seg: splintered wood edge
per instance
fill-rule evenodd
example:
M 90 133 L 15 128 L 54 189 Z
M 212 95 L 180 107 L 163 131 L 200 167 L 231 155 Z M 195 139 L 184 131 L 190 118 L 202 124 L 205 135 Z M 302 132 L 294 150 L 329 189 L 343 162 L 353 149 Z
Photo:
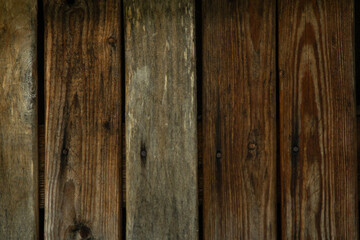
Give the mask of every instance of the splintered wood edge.
M 38 129 L 39 143 L 39 202 L 39 208 L 43 210 L 45 203 L 45 125 L 40 125 Z M 198 136 L 198 169 L 199 169 L 198 173 L 199 179 L 198 178 L 199 194 L 199 204 L 202 205 L 203 195 L 203 184 L 202 161 L 202 151 L 201 153 L 202 145 L 202 126 L 201 122 L 198 122 L 198 126 L 197 130 Z M 122 167 L 122 191 L 123 195 L 122 202 L 122 207 L 125 207 L 126 199 L 126 185 L 125 172 L 126 168 L 125 167 L 126 163 L 125 138 L 125 131 L 124 124 L 122 124 L 122 157 L 121 161 Z

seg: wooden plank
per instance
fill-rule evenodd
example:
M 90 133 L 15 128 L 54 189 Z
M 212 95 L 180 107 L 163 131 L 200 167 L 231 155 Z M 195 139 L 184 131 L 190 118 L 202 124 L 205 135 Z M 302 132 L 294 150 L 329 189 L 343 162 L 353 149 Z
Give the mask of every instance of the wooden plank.
M 126 67 L 125 74 L 127 90 L 126 97 L 126 157 L 127 161 L 126 178 L 126 199 L 127 220 L 126 235 L 128 239 L 197 239 L 198 218 L 197 201 L 197 163 L 196 108 L 195 59 L 194 38 L 194 0 L 139 1 L 124 0 L 125 20 L 125 55 Z
M 0 126 L 0 239 L 37 239 L 38 233 L 38 212 L 37 153 L 37 81 L 36 48 L 37 20 L 37 0 L 24 0 L 14 1 L 0 0 Z
M 329 1 L 311 0 L 296 1 L 292 0 L 280 0 L 278 13 L 279 27 L 279 68 L 280 76 L 279 80 L 280 96 L 280 143 L 281 179 L 282 239 L 358 239 L 358 223 L 356 137 L 355 96 L 354 75 L 354 49 L 353 42 L 354 36 L 353 23 L 354 13 L 354 0 L 333 0 Z
M 121 2 L 114 0 L 67 1 L 59 0 L 44 0 L 45 33 L 45 67 L 46 89 L 46 127 L 45 232 L 45 239 L 120 239 L 121 217 L 121 64 Z
M 257 0 L 233 1 L 211 0 L 202 2 L 203 84 L 203 134 L 204 208 L 203 212 L 204 220 L 204 239 L 276 239 L 276 233 L 276 118 L 275 29 L 276 9 L 274 0 L 268 1 Z

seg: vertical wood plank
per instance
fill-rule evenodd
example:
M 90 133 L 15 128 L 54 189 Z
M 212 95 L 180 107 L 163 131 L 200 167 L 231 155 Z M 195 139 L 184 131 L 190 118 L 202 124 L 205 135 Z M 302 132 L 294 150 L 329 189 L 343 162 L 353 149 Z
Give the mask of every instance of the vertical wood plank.
M 66 0 L 44 0 L 45 33 L 45 67 L 46 89 L 46 166 L 45 233 L 45 239 L 120 239 L 121 217 L 121 112 L 121 8 L 120 1 L 114 0 Z
M 281 173 L 282 239 L 358 239 L 357 197 L 356 120 L 355 116 L 354 53 L 353 41 L 354 37 L 354 0 L 304 0 L 300 1 L 290 0 L 280 0 L 278 13 L 279 21 L 279 63 L 280 77 L 279 81 L 280 93 L 280 141 Z
M 275 1 L 250 0 L 238 1 L 209 0 L 202 2 L 203 72 L 203 130 L 204 212 L 204 239 L 276 239 L 276 234 L 276 105 L 275 52 L 275 26 L 276 12 Z
M 24 0 L 14 1 L 0 0 L 0 239 L 37 239 L 38 232 L 37 173 L 37 104 L 36 100 L 37 92 L 37 69 L 36 62 L 37 0 Z
M 128 239 L 197 239 L 197 210 L 197 167 L 196 110 L 195 60 L 194 37 L 194 0 L 139 1 L 124 0 L 125 15 L 126 91 L 126 154 L 127 164 L 126 174 L 127 186 L 126 191 L 127 227 L 126 231 Z

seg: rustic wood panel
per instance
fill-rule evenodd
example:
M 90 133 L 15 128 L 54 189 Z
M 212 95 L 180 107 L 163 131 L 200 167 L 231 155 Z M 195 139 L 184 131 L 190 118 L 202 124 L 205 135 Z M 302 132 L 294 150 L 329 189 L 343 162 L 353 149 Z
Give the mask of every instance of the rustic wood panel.
M 79 0 L 44 0 L 45 33 L 45 68 L 46 90 L 46 126 L 45 231 L 45 239 L 118 239 L 122 236 L 120 232 L 121 224 L 121 99 L 121 6 L 120 1 L 112 0 L 91 1 Z
M 204 219 L 204 239 L 276 239 L 276 234 L 276 100 L 275 47 L 275 28 L 276 10 L 275 1 L 264 1 L 260 0 L 250 1 L 232 1 L 211 0 L 202 2 L 203 84 L 203 137 L 204 205 L 203 213 Z
M 194 0 L 139 1 L 124 0 L 125 20 L 125 55 L 126 68 L 125 72 L 126 86 L 126 181 L 126 199 L 127 221 L 126 231 L 128 239 L 197 239 L 198 222 L 197 197 L 197 166 L 196 111 L 195 55 L 194 42 Z
M 358 239 L 358 226 L 356 134 L 354 68 L 354 48 L 353 44 L 354 34 L 353 28 L 354 4 L 353 0 L 333 0 L 329 1 L 313 0 L 296 1 L 292 0 L 280 0 L 278 12 L 279 28 L 279 55 L 280 121 L 281 199 L 282 239 Z
M 40 196 L 39 202 L 40 208 L 43 209 L 45 204 L 45 191 L 44 186 L 45 188 L 45 128 L 42 124 L 39 127 L 39 198 Z M 125 144 L 125 130 L 123 126 L 121 133 L 122 135 L 122 142 L 121 140 L 122 148 L 121 168 L 122 172 L 121 176 L 122 178 L 122 206 L 125 207 L 126 199 L 126 177 Z M 202 154 L 201 156 L 202 130 L 201 132 L 202 127 L 201 122 L 198 122 L 197 132 L 198 142 L 198 169 L 202 171 Z M 198 198 L 199 204 L 202 204 L 203 194 L 203 185 L 202 172 L 199 172 L 198 179 L 198 185 L 199 189 L 198 190 L 199 194 Z
M 38 233 L 38 202 L 37 163 L 38 159 L 37 140 L 37 68 L 36 64 L 37 0 L 24 0 L 14 1 L 0 0 L 0 187 L 0 239 L 37 239 Z

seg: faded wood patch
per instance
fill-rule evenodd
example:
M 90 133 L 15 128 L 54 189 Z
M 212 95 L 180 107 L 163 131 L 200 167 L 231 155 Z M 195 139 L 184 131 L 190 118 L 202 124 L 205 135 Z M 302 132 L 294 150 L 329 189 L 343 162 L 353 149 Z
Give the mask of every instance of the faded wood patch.
M 134 1 L 124 0 L 125 22 L 126 86 L 126 146 L 127 152 L 126 179 L 127 239 L 197 239 L 198 222 L 197 197 L 196 93 L 195 72 L 194 25 L 194 0 L 170 1 Z
M 37 239 L 38 233 L 38 202 L 37 163 L 38 159 L 37 140 L 37 71 L 36 60 L 37 0 L 24 0 L 14 1 L 0 0 L 0 239 Z

